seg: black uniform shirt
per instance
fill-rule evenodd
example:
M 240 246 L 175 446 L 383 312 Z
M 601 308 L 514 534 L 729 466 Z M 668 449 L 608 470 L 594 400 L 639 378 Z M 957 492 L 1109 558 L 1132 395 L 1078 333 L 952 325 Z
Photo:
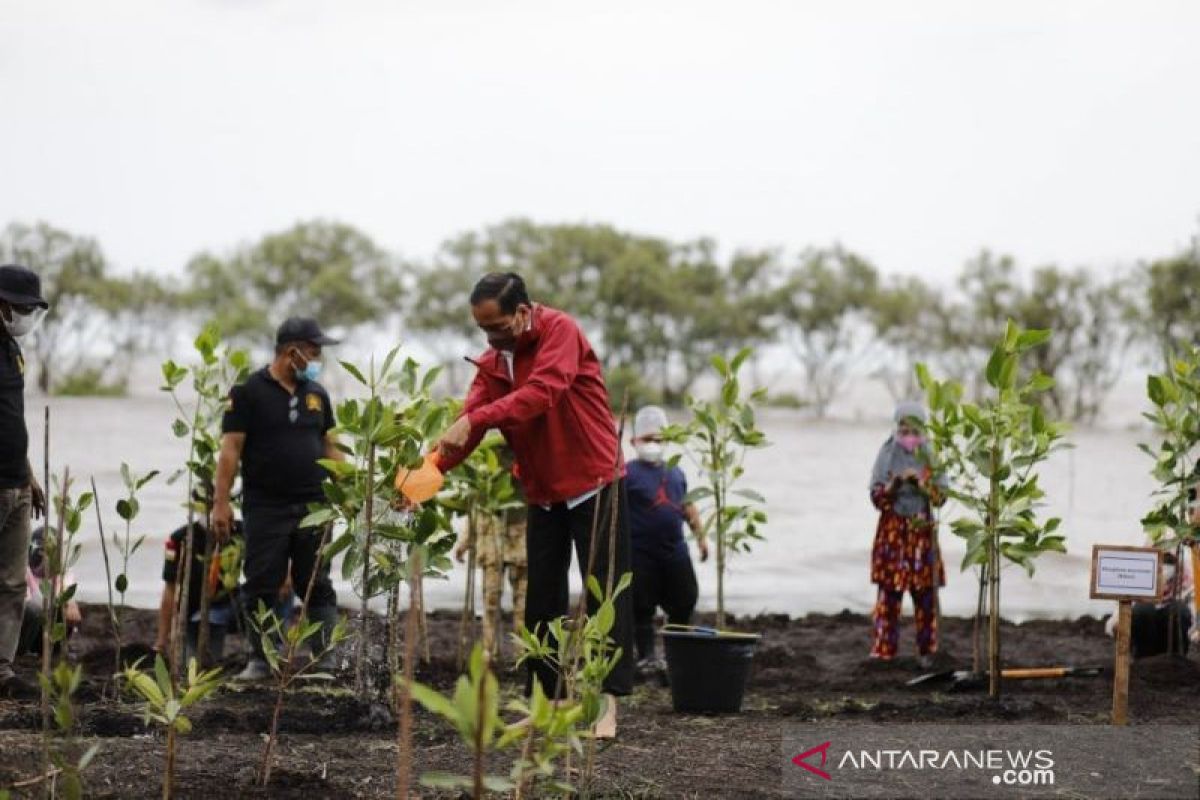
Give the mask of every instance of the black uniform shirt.
M 30 481 L 28 466 L 28 434 L 24 414 L 24 360 L 17 342 L 10 336 L 0 333 L 0 489 L 24 488 Z
M 314 381 L 300 381 L 294 395 L 272 377 L 265 367 L 250 376 L 244 384 L 233 387 L 222 423 L 223 433 L 245 433 L 245 442 L 241 460 L 244 503 L 251 506 L 304 503 L 322 500 L 321 484 L 327 473 L 316 461 L 325 457 L 325 435 L 335 424 L 329 396 L 324 388 Z

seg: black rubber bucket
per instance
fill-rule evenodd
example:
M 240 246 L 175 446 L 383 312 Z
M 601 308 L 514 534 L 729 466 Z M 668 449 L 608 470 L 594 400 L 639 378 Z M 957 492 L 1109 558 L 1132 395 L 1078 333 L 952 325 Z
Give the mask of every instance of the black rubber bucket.
M 751 663 L 760 635 L 737 633 L 698 627 L 667 626 L 662 631 L 674 710 L 678 712 L 740 712 Z

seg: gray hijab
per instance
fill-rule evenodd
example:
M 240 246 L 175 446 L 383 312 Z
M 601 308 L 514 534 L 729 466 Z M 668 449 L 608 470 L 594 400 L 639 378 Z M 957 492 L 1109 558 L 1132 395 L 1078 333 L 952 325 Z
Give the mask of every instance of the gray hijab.
M 876 485 L 889 486 L 893 477 L 909 470 L 919 472 L 933 464 L 933 453 L 927 442 L 923 442 L 916 450 L 910 452 L 899 444 L 894 430 L 878 452 L 872 472 L 869 490 L 873 490 Z M 893 506 L 896 513 L 904 517 L 912 517 L 927 513 L 929 501 L 916 485 L 905 481 L 897 490 Z M 914 419 L 924 423 L 927 417 L 924 407 L 918 403 L 908 401 L 897 404 L 893 419 L 897 425 L 905 419 Z M 947 485 L 944 474 L 935 473 L 934 483 L 944 490 Z

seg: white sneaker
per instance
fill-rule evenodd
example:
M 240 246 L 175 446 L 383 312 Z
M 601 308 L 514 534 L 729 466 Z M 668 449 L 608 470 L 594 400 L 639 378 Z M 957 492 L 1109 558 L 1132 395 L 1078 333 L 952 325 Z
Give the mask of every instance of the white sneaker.
M 251 658 L 247 663 L 244 669 L 231 679 L 238 682 L 253 682 L 266 680 L 271 674 L 270 669 L 265 660 L 255 658 Z

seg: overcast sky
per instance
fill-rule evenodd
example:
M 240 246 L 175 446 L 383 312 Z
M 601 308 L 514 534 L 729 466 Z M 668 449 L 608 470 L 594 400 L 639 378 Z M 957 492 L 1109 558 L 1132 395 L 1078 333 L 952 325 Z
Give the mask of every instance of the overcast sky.
M 449 235 L 518 215 L 542 221 L 599 221 L 679 239 L 710 235 L 727 247 L 774 245 L 790 250 L 838 240 L 872 258 L 881 269 L 947 276 L 983 245 L 1015 254 L 1023 263 L 1109 266 L 1173 252 L 1190 242 L 1200 211 L 1200 16 L 1199 2 L 965 2 L 803 2 L 607 0 L 603 2 L 337 2 L 250 0 L 0 0 L 0 222 L 41 219 L 99 239 L 116 265 L 176 271 L 201 247 L 222 251 L 305 217 L 350 221 L 404 257 L 427 257 Z

